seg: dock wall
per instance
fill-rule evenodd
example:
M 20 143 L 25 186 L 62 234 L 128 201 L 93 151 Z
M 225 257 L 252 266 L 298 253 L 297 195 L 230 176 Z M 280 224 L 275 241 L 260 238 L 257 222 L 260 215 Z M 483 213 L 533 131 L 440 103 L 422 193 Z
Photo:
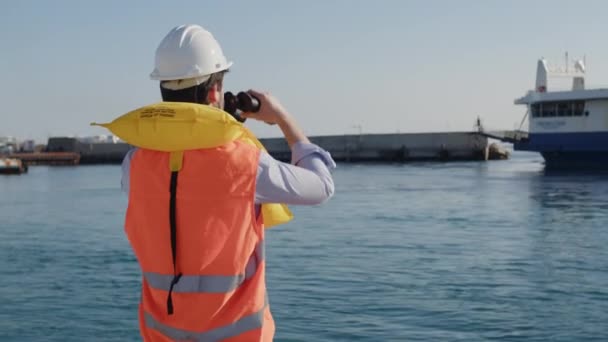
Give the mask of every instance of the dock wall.
M 396 134 L 372 134 L 310 137 L 310 141 L 317 144 L 330 152 L 336 161 L 408 161 L 441 160 L 445 161 L 454 160 L 485 160 L 486 150 L 488 146 L 488 139 L 475 133 L 463 132 L 451 132 L 449 133 L 418 133 Z M 283 138 L 274 138 L 270 139 L 260 139 L 269 152 L 274 157 L 281 160 L 290 160 L 290 152 L 287 144 Z
M 341 135 L 311 137 L 310 140 L 330 152 L 336 161 L 349 162 L 366 161 L 387 162 L 432 161 L 503 159 L 500 155 L 493 153 L 488 153 L 488 138 L 474 132 L 449 132 L 447 133 L 420 133 Z M 125 143 L 83 143 L 73 138 L 50 138 L 47 147 L 47 152 L 75 152 L 80 154 L 80 164 L 108 163 L 120 163 L 127 152 L 132 146 Z M 287 161 L 291 160 L 291 153 L 284 138 L 265 138 L 260 140 L 272 156 L 280 160 Z

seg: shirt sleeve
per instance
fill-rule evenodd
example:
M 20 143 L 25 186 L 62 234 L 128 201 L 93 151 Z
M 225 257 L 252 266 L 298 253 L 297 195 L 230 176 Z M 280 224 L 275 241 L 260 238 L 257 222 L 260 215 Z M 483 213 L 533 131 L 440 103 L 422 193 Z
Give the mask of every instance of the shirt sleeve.
M 292 164 L 277 161 L 265 152 L 261 153 L 258 169 L 255 199 L 256 204 L 269 203 L 282 203 L 296 205 L 313 205 L 323 203 L 334 195 L 334 185 L 331 171 L 337 166 L 330 154 L 317 145 L 309 143 L 295 143 L 292 148 Z
M 133 155 L 136 150 L 137 149 L 133 148 L 128 151 L 123 160 L 121 166 L 122 171 L 121 182 L 121 188 L 124 193 L 128 195 L 129 194 L 130 174 L 130 163 Z

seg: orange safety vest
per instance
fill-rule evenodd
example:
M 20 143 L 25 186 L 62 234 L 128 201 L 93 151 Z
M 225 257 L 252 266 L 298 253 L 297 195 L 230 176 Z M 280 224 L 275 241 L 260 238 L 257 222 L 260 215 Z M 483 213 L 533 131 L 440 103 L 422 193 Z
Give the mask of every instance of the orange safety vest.
M 182 170 L 173 172 L 168 168 L 170 153 L 138 148 L 131 159 L 129 201 L 125 226 L 127 235 L 143 272 L 141 304 L 139 309 L 140 329 L 144 341 L 273 341 L 274 324 L 269 308 L 265 283 L 264 240 L 264 227 L 261 213 L 256 219 L 254 202 L 256 178 L 260 149 L 241 141 L 235 140 L 219 147 L 184 151 Z

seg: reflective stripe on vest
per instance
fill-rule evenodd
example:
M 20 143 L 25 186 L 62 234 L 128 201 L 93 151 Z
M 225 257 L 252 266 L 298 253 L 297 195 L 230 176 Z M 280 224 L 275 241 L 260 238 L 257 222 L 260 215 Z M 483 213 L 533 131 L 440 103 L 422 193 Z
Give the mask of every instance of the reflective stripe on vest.
M 262 309 L 252 314 L 245 316 L 231 324 L 200 333 L 176 328 L 166 325 L 156 320 L 153 316 L 148 313 L 144 313 L 145 319 L 145 323 L 147 327 L 153 329 L 174 340 L 181 341 L 214 342 L 237 336 L 251 330 L 262 328 L 264 320 L 264 312 L 267 308 L 268 302 L 266 297 L 265 303 Z
M 236 289 L 247 280 L 254 276 L 265 257 L 265 250 L 264 241 L 260 241 L 248 261 L 244 273 L 232 276 L 210 275 L 182 275 L 179 281 L 174 286 L 172 291 L 175 293 L 223 293 L 230 292 Z M 169 291 L 174 274 L 162 274 L 149 272 L 145 272 L 144 276 L 149 286 L 155 289 Z

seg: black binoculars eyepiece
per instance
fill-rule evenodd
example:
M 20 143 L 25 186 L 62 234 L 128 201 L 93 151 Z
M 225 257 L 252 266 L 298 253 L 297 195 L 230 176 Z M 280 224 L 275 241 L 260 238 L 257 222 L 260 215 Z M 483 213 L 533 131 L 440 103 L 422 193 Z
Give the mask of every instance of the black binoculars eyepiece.
M 226 92 L 224 95 L 224 111 L 230 114 L 241 123 L 246 121 L 246 118 L 242 117 L 241 114 L 243 112 L 247 112 L 251 113 L 258 112 L 260 108 L 260 103 L 259 99 L 252 95 L 248 93 L 244 92 L 239 92 L 236 96 L 230 92 Z

